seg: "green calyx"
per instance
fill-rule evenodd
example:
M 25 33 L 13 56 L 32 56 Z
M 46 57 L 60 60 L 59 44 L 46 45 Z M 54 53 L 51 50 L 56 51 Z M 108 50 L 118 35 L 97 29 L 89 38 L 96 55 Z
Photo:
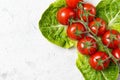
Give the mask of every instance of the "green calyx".
M 114 40 L 118 40 L 117 39 L 116 35 L 112 34 L 110 34 L 110 41 L 113 42 Z
M 103 66 L 104 62 L 101 57 L 100 59 L 96 60 L 98 63 L 97 67 L 96 68 L 99 66 L 101 66 L 104 70 L 104 64 Z
M 75 35 L 82 37 L 81 36 L 82 33 L 83 35 L 82 31 L 76 30 L 75 33 Z
M 101 21 L 96 21 L 95 19 L 95 24 L 92 26 L 97 26 L 95 27 L 100 28 L 102 26 Z
M 91 41 L 87 41 L 85 42 L 84 43 L 84 48 L 88 48 L 89 49 L 92 45 Z

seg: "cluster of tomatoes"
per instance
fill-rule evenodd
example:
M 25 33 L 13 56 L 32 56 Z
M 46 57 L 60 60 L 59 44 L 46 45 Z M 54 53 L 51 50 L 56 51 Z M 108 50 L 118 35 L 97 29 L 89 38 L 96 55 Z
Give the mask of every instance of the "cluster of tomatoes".
M 77 47 L 78 51 L 84 55 L 88 55 L 90 58 L 89 57 L 89 62 L 92 68 L 94 68 L 96 70 L 102 70 L 108 67 L 110 62 L 111 61 L 112 61 L 117 64 L 120 62 L 120 33 L 118 31 L 111 29 L 107 26 L 107 24 L 103 19 L 99 18 L 96 17 L 96 9 L 92 4 L 83 2 L 83 0 L 66 0 L 66 2 L 67 6 L 60 9 L 57 13 L 57 18 L 58 22 L 62 24 L 63 25 L 68 25 L 67 29 L 67 33 L 68 37 L 74 40 L 77 40 Z M 104 51 L 100 51 L 99 47 L 97 46 L 102 45 Z

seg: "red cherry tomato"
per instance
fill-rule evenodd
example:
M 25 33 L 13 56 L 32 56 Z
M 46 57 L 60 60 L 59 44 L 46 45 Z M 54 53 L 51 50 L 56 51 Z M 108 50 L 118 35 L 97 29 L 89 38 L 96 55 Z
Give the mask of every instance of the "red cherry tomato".
M 70 24 L 69 23 L 69 19 L 71 18 L 75 18 L 75 13 L 73 9 L 66 7 L 62 8 L 57 12 L 57 18 L 58 22 L 64 25 Z
M 102 41 L 104 45 L 109 46 L 107 47 L 113 49 L 114 48 L 118 48 L 120 44 L 120 33 L 118 31 L 114 30 L 107 30 L 109 31 L 105 32 L 102 38 Z
M 81 18 L 85 21 L 87 21 L 87 18 L 89 22 L 93 20 L 96 14 L 96 9 L 93 5 L 89 3 L 85 3 L 84 5 L 83 3 L 83 9 L 81 9 L 81 8 L 77 10 L 77 14 L 78 18 L 82 19 L 80 18 L 83 17 Z M 81 14 L 81 17 L 80 16 Z
M 84 0 L 66 0 L 66 3 L 68 7 L 73 8 L 77 8 L 79 2 L 82 2 Z
M 113 57 L 114 56 L 116 60 L 120 62 L 120 48 L 116 48 L 118 49 L 114 49 L 112 52 Z M 113 59 L 113 61 L 114 61 L 114 60 Z
M 85 36 L 83 32 L 85 31 L 85 27 L 80 23 L 74 23 L 70 25 L 69 25 L 67 29 L 67 33 L 68 37 L 74 40 L 78 40 Z
M 77 44 L 77 48 L 80 53 L 86 55 L 91 55 L 95 53 L 97 48 L 97 46 L 96 42 L 93 38 L 89 37 L 85 37 L 81 39 L 80 39 Z
M 90 57 L 89 62 L 92 68 L 96 70 L 102 70 L 108 67 L 110 62 L 109 56 L 104 52 L 98 52 L 100 51 L 97 52 Z
M 93 33 L 99 36 L 101 36 L 105 33 L 106 29 L 106 23 L 103 19 L 99 18 L 96 18 L 95 20 L 89 23 L 89 27 Z

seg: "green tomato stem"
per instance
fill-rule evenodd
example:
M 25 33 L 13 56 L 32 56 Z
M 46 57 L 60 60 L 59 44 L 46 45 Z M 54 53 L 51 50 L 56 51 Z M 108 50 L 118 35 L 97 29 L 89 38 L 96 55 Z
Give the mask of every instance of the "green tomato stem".
M 117 60 L 111 53 L 109 49 L 108 50 L 107 46 L 105 46 L 102 42 L 97 36 L 96 34 L 92 32 L 88 25 L 88 21 L 87 23 L 83 21 L 79 21 L 85 26 L 86 30 L 88 30 L 90 32 L 89 35 L 91 33 L 93 36 L 92 35 L 93 39 L 98 43 L 96 44 L 101 44 L 103 46 L 104 50 L 109 56 L 111 58 L 112 58 L 116 65 L 118 65 Z

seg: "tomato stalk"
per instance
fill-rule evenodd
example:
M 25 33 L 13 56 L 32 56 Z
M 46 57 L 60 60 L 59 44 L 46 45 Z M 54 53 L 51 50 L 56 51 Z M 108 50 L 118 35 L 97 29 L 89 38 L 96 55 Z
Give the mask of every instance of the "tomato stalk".
M 117 66 L 117 60 L 111 53 L 109 49 L 110 48 L 106 48 L 108 47 L 104 45 L 101 40 L 97 39 L 99 40 L 97 42 L 102 45 L 106 53 L 107 52 L 110 58 L 111 57 L 114 61 Z
M 75 33 L 78 37 L 79 35 L 89 33 L 89 31 L 85 31 L 83 32 L 77 29 L 79 28 L 77 26 Z
M 111 59 L 112 58 L 114 60 L 115 64 L 117 64 L 117 60 L 116 59 L 111 53 L 109 49 L 108 47 L 107 49 L 107 45 L 106 47 L 98 37 L 97 39 L 97 35 L 92 32 L 89 28 L 87 24 L 86 28 L 87 27 L 90 32 L 91 32 L 93 36 L 92 36 L 96 41 L 97 43 L 102 45 L 105 51 L 106 52 L 107 52 Z
M 107 59 L 103 60 L 99 61 L 101 62 L 98 61 L 99 65 L 104 66 L 100 64 L 102 64 L 106 61 L 110 59 L 110 58 L 113 59 L 114 63 L 117 65 L 118 65 L 118 61 L 111 53 L 110 49 L 108 47 L 110 43 L 106 45 L 105 46 L 101 40 L 100 38 L 99 40 L 98 34 L 100 33 L 99 30 L 102 26 L 103 28 L 103 23 L 106 23 L 101 19 L 102 20 L 97 19 L 93 19 L 95 18 L 91 19 L 95 21 L 95 24 L 91 26 L 95 26 L 96 27 L 96 31 L 95 32 L 91 30 L 91 29 L 89 26 L 90 19 L 89 21 L 90 16 L 96 16 L 94 15 L 89 11 L 91 10 L 86 9 L 88 10 L 85 9 L 83 4 L 84 3 L 80 2 L 77 7 L 79 10 L 80 8 L 80 13 L 82 13 L 78 15 L 78 17 L 79 15 L 78 20 L 74 20 L 74 18 L 69 19 L 70 26 L 71 25 L 74 23 L 79 23 L 83 24 L 84 28 L 85 26 L 85 31 L 84 32 L 79 30 L 78 31 L 78 27 L 76 30 L 74 34 L 80 37 L 81 38 L 82 37 L 81 34 L 87 34 L 91 36 L 96 42 L 96 43 L 101 45 L 106 53 L 107 53 L 109 57 Z M 110 35 L 110 38 L 112 41 L 117 39 L 116 36 L 117 35 Z M 90 42 L 86 43 L 83 43 L 86 45 L 85 48 L 89 48 L 87 47 L 91 46 Z M 106 30 L 102 31 L 104 32 Z M 101 36 L 102 34 L 102 33 L 100 34 Z M 93 45 L 92 47 L 94 47 Z M 85 14 L 82 14 L 83 13 Z
M 106 53 L 107 52 L 110 58 L 112 58 L 117 66 L 118 65 L 117 61 L 118 62 L 117 59 L 111 54 L 111 51 L 109 50 L 109 48 L 107 48 L 107 46 L 105 46 L 99 38 L 97 38 L 97 36 L 93 32 L 94 36 L 93 37 L 96 40 L 97 43 L 102 45 Z M 90 31 L 92 33 L 92 31 Z M 88 27 L 89 28 L 89 27 Z M 90 29 L 89 30 L 90 30 Z
M 116 65 L 118 65 L 117 61 L 118 62 L 116 58 L 111 53 L 110 51 L 109 48 L 107 48 L 107 46 L 106 46 L 102 43 L 102 41 L 97 37 L 97 34 L 93 33 L 90 28 L 88 27 L 88 16 L 86 14 L 87 22 L 84 21 L 80 15 L 81 20 L 78 20 L 73 22 L 79 22 L 83 24 L 88 32 L 90 32 L 90 33 L 88 33 L 90 35 L 92 34 L 92 36 L 94 39 L 98 44 L 101 44 L 103 47 L 106 53 L 107 52 L 108 53 L 109 57 L 113 59 Z M 99 23 L 97 25 L 101 25 Z M 114 38 L 114 36 L 111 37 Z M 92 33 L 90 34 L 90 33 Z M 106 60 L 105 60 L 106 61 Z

